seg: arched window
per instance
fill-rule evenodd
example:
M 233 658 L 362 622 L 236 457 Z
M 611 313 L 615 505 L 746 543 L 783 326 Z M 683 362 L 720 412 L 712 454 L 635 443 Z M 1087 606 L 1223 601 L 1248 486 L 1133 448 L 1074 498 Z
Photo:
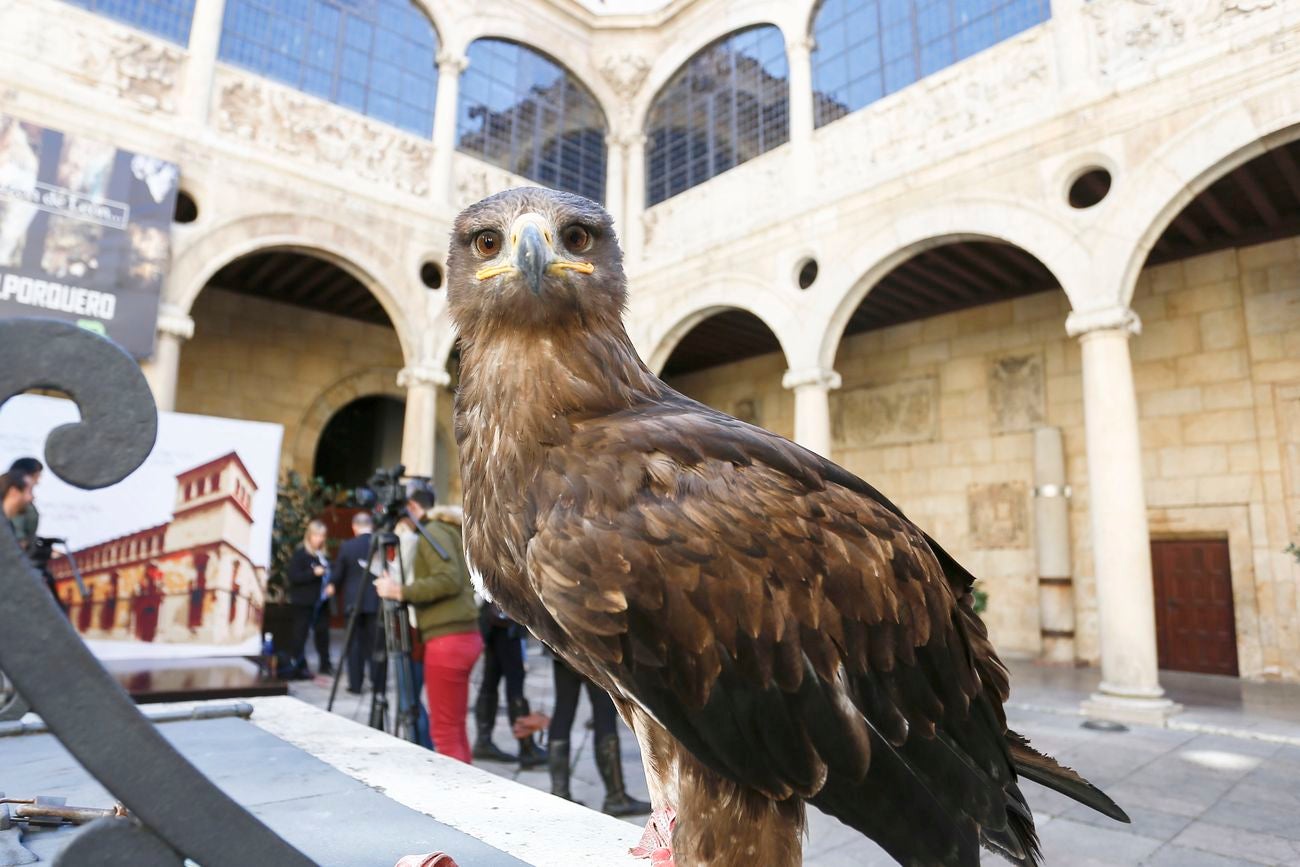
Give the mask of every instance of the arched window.
M 195 0 L 67 0 L 72 4 L 133 26 L 183 46 L 188 44 Z
M 824 0 L 816 13 L 812 29 L 815 45 L 812 60 L 815 124 L 818 128 L 1050 18 L 1050 0 Z
M 431 136 L 437 80 L 438 39 L 431 23 L 410 0 L 227 0 L 220 49 L 221 59 L 398 127 L 426 136 Z
M 457 149 L 553 188 L 573 192 L 599 202 L 604 200 L 606 160 L 605 136 L 608 124 L 597 101 L 579 80 L 563 67 L 524 45 L 487 37 L 473 42 L 467 52 L 469 64 L 460 81 L 457 129 Z
M 651 105 L 646 126 L 647 204 L 651 206 L 786 142 L 789 136 L 788 99 L 788 67 L 782 34 L 775 26 L 763 25 L 734 33 L 698 52 L 668 81 Z

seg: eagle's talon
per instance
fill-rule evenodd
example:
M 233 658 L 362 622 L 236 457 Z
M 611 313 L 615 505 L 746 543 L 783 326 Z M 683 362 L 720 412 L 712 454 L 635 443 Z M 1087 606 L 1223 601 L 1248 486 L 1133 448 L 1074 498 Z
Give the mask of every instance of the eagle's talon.
M 654 867 L 672 867 L 672 858 L 671 847 L 672 831 L 676 823 L 675 810 L 670 807 L 654 811 L 651 815 L 639 842 L 629 853 L 638 858 L 650 859 Z

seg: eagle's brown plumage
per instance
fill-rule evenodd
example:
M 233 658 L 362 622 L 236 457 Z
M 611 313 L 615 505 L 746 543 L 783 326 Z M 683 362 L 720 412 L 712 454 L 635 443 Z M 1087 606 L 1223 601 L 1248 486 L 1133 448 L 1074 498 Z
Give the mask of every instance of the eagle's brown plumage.
M 682 396 L 657 379 L 641 362 L 621 324 L 626 288 L 609 216 L 593 202 L 567 194 L 523 188 L 494 196 L 467 209 L 457 220 L 449 260 L 450 304 L 461 338 L 461 379 L 455 414 L 464 488 L 465 538 L 471 563 L 500 606 L 613 696 L 640 739 L 655 809 L 677 811 L 671 844 L 677 865 L 797 865 L 805 801 L 872 837 L 902 864 L 976 865 L 980 842 L 1025 866 L 1038 860 L 1032 816 L 1017 782 L 1017 771 L 1123 821 L 1128 819 L 1102 792 L 1034 750 L 1005 724 L 1008 676 L 971 605 L 971 576 L 872 486 L 815 453 Z

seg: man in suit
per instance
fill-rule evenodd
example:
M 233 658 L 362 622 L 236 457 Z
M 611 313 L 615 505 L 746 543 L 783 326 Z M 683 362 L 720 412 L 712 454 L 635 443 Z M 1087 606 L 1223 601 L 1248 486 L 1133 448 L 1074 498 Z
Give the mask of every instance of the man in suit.
M 341 544 L 330 576 L 337 596 L 342 598 L 344 614 L 350 618 L 355 607 L 360 606 L 350 646 L 345 649 L 347 660 L 348 692 L 358 695 L 362 690 L 364 660 L 370 659 L 370 677 L 372 688 L 383 689 L 385 679 L 382 658 L 376 656 L 379 602 L 373 583 L 373 578 L 383 570 L 383 552 L 376 553 L 372 573 L 367 562 L 374 525 L 372 516 L 367 512 L 359 512 L 352 520 L 353 538 Z

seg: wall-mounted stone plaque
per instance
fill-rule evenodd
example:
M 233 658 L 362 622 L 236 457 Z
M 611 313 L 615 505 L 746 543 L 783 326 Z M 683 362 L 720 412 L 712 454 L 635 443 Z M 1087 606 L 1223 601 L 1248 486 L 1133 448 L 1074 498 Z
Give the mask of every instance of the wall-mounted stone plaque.
M 971 484 L 967 488 L 968 508 L 972 546 L 978 549 L 1029 548 L 1029 524 L 1027 498 L 1027 486 L 1022 481 L 1009 483 Z
M 934 376 L 875 387 L 855 388 L 832 393 L 832 422 L 834 445 L 839 448 L 856 448 L 932 441 L 937 435 L 938 380 Z
M 997 433 L 1030 430 L 1044 423 L 1046 418 L 1046 405 L 1044 363 L 1040 354 L 999 357 L 991 362 L 988 379 L 991 422 L 991 429 Z
M 731 406 L 730 414 L 741 421 L 758 426 L 762 426 L 762 403 L 756 398 L 750 397 L 735 401 Z

